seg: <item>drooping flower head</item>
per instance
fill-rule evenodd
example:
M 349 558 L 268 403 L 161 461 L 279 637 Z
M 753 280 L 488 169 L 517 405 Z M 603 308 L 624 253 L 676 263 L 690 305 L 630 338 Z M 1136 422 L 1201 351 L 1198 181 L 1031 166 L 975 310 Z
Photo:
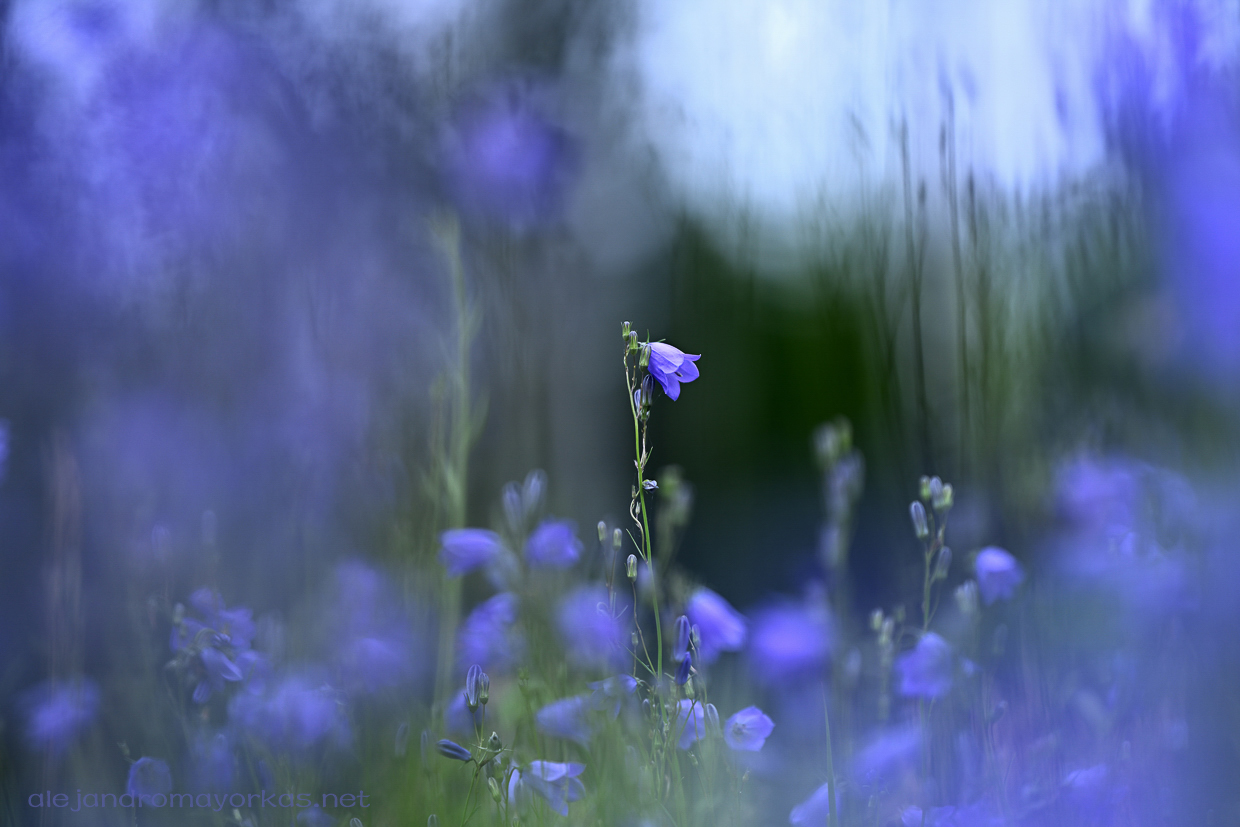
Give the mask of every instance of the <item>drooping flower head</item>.
M 535 718 L 536 728 L 543 734 L 573 741 L 583 746 L 587 746 L 591 735 L 591 729 L 588 715 L 591 708 L 590 699 L 584 696 L 576 696 L 555 701 L 545 706 L 536 713 Z
M 699 376 L 699 370 L 694 363 L 701 358 L 700 355 L 690 355 L 670 345 L 660 342 L 651 342 L 649 346 L 649 374 L 658 381 L 669 398 L 674 401 L 678 399 L 680 391 L 680 384 L 695 381 Z
M 142 796 L 150 797 L 161 794 L 166 795 L 172 791 L 172 779 L 170 770 L 167 764 L 161 760 L 148 757 L 142 757 L 131 765 L 127 781 L 126 791 L 136 799 Z
M 822 607 L 785 603 L 764 609 L 754 619 L 749 641 L 749 654 L 756 679 L 767 685 L 782 684 L 822 672 L 831 650 L 833 629 L 830 617 Z
M 519 661 L 524 651 L 524 639 L 515 627 L 518 608 L 518 598 L 510 592 L 500 592 L 477 606 L 462 623 L 457 636 L 458 655 L 461 663 L 477 664 L 492 674 L 505 671 Z
M 90 724 L 98 711 L 100 696 L 97 686 L 90 680 L 82 679 L 73 683 L 50 682 L 41 685 L 27 694 L 23 702 L 26 720 L 26 737 L 30 746 L 39 751 L 60 754 L 67 750 L 78 737 Z
M 975 569 L 979 591 L 985 604 L 989 605 L 999 599 L 1009 600 L 1025 576 L 1022 568 L 1012 555 L 1003 549 L 996 547 L 986 547 L 979 552 L 975 561 Z
M 584 585 L 569 593 L 560 604 L 557 614 L 558 627 L 570 660 L 579 665 L 607 668 L 619 668 L 627 661 L 626 644 L 628 640 L 627 628 L 621 619 L 611 614 L 606 589 L 598 585 Z M 622 613 L 622 609 L 618 604 L 617 613 Z
M 575 534 L 575 526 L 569 522 L 553 520 L 544 520 L 534 531 L 526 542 L 525 553 L 526 559 L 531 568 L 569 568 L 580 558 L 583 547 Z
M 774 722 L 760 709 L 754 706 L 750 706 L 736 713 L 728 719 L 723 729 L 726 742 L 734 750 L 755 752 L 760 750 L 773 730 Z
M 584 765 L 579 763 L 563 763 L 544 761 L 532 761 L 525 769 L 514 768 L 511 774 L 508 791 L 509 801 L 522 809 L 528 808 L 533 794 L 541 797 L 553 811 L 563 816 L 568 815 L 568 803 L 578 800 L 584 796 L 585 789 L 578 777 L 584 770 Z
M 440 539 L 441 545 L 439 560 L 445 567 L 449 576 L 457 577 L 488 565 L 496 559 L 503 551 L 503 544 L 498 534 L 492 531 L 474 528 L 451 529 L 443 532 Z
M 950 645 L 941 637 L 933 632 L 926 632 L 920 639 L 914 648 L 897 659 L 895 665 L 901 676 L 900 691 L 903 695 L 927 698 L 935 698 L 943 696 L 951 689 L 953 677 L 953 657 Z
M 708 588 L 699 588 L 690 597 L 686 605 L 686 614 L 691 622 L 698 630 L 697 661 L 703 665 L 711 664 L 723 651 L 740 651 L 747 641 L 748 621 L 723 598 Z

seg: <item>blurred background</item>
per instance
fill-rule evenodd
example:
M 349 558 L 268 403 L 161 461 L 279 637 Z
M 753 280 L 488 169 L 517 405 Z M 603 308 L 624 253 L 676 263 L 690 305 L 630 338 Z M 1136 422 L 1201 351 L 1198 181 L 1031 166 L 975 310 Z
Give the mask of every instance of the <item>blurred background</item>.
M 1170 823 L 1233 823 L 1240 709 L 1223 698 L 1240 665 L 1234 633 L 1240 389 L 1240 9 L 1232 0 L 1077 0 L 1067 3 L 630 0 L 287 0 L 0 0 L 0 710 L 8 812 L 57 771 L 30 740 L 31 687 L 84 674 L 103 686 L 92 774 L 118 787 L 127 769 L 116 745 L 168 727 L 133 688 L 162 666 L 164 630 L 148 641 L 131 630 L 206 583 L 278 628 L 314 628 L 348 560 L 402 571 L 416 637 L 435 635 L 415 574 L 431 567 L 442 529 L 497 520 L 501 485 L 544 468 L 549 512 L 584 527 L 624 519 L 633 475 L 620 323 L 699 355 L 701 378 L 650 421 L 656 471 L 674 465 L 692 488 L 693 512 L 676 555 L 691 575 L 746 611 L 821 578 L 823 503 L 812 438 L 818 424 L 846 416 L 866 465 L 850 560 L 854 621 L 920 588 L 906 514 L 922 473 L 954 482 L 953 547 L 1005 546 L 1038 578 L 1061 570 L 1066 537 L 1115 497 L 1116 480 L 1157 480 L 1158 539 L 1201 579 L 1175 632 L 1210 669 L 1188 675 L 1182 693 L 1187 772 Z M 460 510 L 434 494 L 452 423 L 455 381 L 467 387 L 476 429 Z M 1097 629 L 1085 615 L 1060 631 L 1085 649 Z M 434 654 L 414 661 L 414 685 L 433 682 Z

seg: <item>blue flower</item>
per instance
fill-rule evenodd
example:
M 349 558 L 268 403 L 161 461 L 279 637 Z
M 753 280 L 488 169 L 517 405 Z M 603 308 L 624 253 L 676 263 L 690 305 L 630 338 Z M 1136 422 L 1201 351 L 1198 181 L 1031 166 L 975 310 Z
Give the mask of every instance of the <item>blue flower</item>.
M 649 344 L 649 360 L 648 371 L 661 385 L 669 398 L 674 401 L 678 399 L 680 391 L 680 384 L 695 381 L 699 376 L 699 371 L 694 362 L 700 359 L 700 355 L 689 355 L 670 345 L 658 341 Z
M 128 776 L 126 789 L 128 793 L 136 798 L 142 796 L 167 795 L 172 790 L 172 780 L 170 770 L 167 764 L 160 760 L 148 757 L 143 757 L 131 765 Z
M 689 620 L 686 616 L 682 615 L 675 619 L 673 630 L 673 660 L 679 663 L 688 657 L 691 635 L 691 629 Z
M 464 697 L 467 706 L 471 712 L 476 710 L 481 706 L 485 706 L 489 699 L 489 693 L 490 681 L 488 676 L 479 665 L 475 664 L 469 668 L 466 675 Z
M 238 682 L 242 680 L 243 676 L 238 666 L 224 654 L 214 647 L 206 646 L 198 655 L 204 668 L 206 677 L 198 683 L 193 693 L 193 700 L 200 704 L 206 703 L 212 693 L 220 691 L 224 688 L 225 682 Z
M 705 736 L 707 717 L 702 704 L 691 699 L 682 699 L 677 706 L 677 714 L 674 732 L 678 733 L 678 747 L 683 750 L 687 750 L 698 740 Z
M 686 614 L 693 625 L 698 629 L 699 641 L 697 645 L 698 662 L 702 665 L 712 663 L 723 651 L 738 651 L 744 647 L 747 637 L 747 620 L 719 595 L 708 588 L 699 588 L 690 597 L 686 606 Z
M 235 780 L 235 761 L 231 745 L 226 734 L 222 732 L 212 734 L 204 732 L 196 735 L 190 744 L 191 785 L 194 790 L 219 792 L 231 789 Z
M 204 587 L 195 591 L 189 598 L 189 603 L 203 619 L 207 627 L 216 631 L 225 637 L 225 642 L 237 649 L 246 649 L 251 645 L 256 629 L 250 609 L 245 607 L 226 608 L 219 592 Z
M 483 529 L 465 528 L 446 531 L 442 533 L 439 560 L 445 567 L 449 576 L 460 576 L 491 563 L 503 552 L 503 543 L 497 533 Z
M 951 689 L 953 664 L 951 646 L 935 632 L 926 632 L 920 639 L 914 649 L 900 656 L 895 665 L 901 676 L 900 690 L 903 695 L 927 698 L 936 698 L 946 694 Z
M 514 627 L 517 618 L 518 600 L 514 593 L 500 592 L 477 606 L 462 623 L 457 636 L 458 655 L 462 663 L 476 663 L 493 674 L 507 669 L 519 661 L 524 651 L 524 639 Z
M 449 733 L 461 735 L 474 736 L 483 723 L 485 711 L 480 707 L 472 713 L 469 709 L 464 694 L 456 696 L 444 711 L 444 726 Z
M 579 559 L 584 547 L 575 535 L 575 529 L 572 523 L 563 521 L 545 520 L 538 526 L 527 540 L 525 548 L 525 557 L 531 568 L 569 568 Z
M 1009 600 L 1025 577 L 1021 566 L 1009 552 L 997 547 L 986 547 L 979 552 L 975 561 L 975 570 L 979 590 L 985 604 L 989 605 L 998 599 Z
M 757 707 L 751 706 L 736 713 L 728 719 L 724 728 L 724 739 L 733 750 L 757 752 L 761 749 L 774 727 L 773 721 Z
M 437 742 L 436 747 L 437 751 L 444 757 L 464 762 L 468 762 L 472 760 L 472 755 L 470 751 L 464 747 L 448 739 L 442 739 Z
M 62 754 L 92 722 L 99 707 L 100 693 L 95 683 L 87 679 L 81 679 L 73 683 L 50 682 L 40 685 L 26 695 L 22 703 L 26 718 L 26 738 L 33 749 L 54 754 Z
M 591 734 L 591 729 L 588 714 L 590 707 L 589 699 L 583 696 L 577 696 L 562 699 L 546 705 L 536 713 L 535 720 L 538 730 L 547 735 L 573 741 L 584 747 L 588 745 Z
M 288 676 L 273 685 L 266 694 L 261 695 L 242 692 L 234 696 L 229 707 L 229 720 L 240 729 L 274 749 L 298 752 L 320 745 L 345 746 L 351 739 L 348 721 L 338 694 L 312 676 Z
M 580 665 L 615 669 L 627 661 L 626 644 L 628 640 L 627 627 L 619 618 L 613 617 L 610 611 L 606 589 L 601 586 L 580 586 L 562 600 L 557 615 L 558 626 L 570 660 Z
M 893 777 L 900 768 L 916 760 L 922 746 L 922 731 L 915 723 L 878 732 L 855 756 L 852 767 L 853 776 L 857 783 L 869 784 Z
M 833 633 L 831 619 L 824 609 L 788 603 L 774 606 L 764 610 L 755 617 L 749 641 L 749 653 L 755 677 L 764 684 L 777 685 L 799 680 L 822 672 L 831 650 Z
M 796 827 L 816 827 L 827 823 L 830 812 L 830 784 L 824 783 L 808 798 L 792 809 L 789 818 L 790 823 Z M 837 784 L 835 810 L 838 814 L 841 797 Z
M 405 687 L 415 679 L 417 639 L 399 598 L 381 571 L 358 561 L 346 561 L 335 570 L 334 596 L 325 618 L 325 634 L 331 647 L 332 657 L 340 688 L 354 694 L 368 694 Z
M 625 697 L 634 693 L 638 682 L 632 675 L 622 674 L 608 678 L 603 681 L 590 683 L 589 688 L 593 690 L 591 700 L 593 708 L 601 711 L 610 708 L 610 714 L 613 720 L 618 717 Z
M 563 816 L 568 816 L 568 802 L 576 801 L 584 796 L 584 787 L 577 777 L 584 771 L 584 765 L 579 763 L 561 763 L 545 761 L 532 761 L 524 771 L 514 768 L 511 774 L 508 792 L 510 801 L 523 808 L 528 807 L 531 792 L 544 799 L 552 810 Z

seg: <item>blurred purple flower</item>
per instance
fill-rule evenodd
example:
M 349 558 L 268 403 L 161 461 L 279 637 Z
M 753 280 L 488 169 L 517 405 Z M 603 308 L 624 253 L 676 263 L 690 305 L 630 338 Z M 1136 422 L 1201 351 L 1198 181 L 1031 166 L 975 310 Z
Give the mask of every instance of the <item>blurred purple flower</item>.
M 624 699 L 634 693 L 638 682 L 632 675 L 622 674 L 601 681 L 590 683 L 589 687 L 593 692 L 591 697 L 592 707 L 596 710 L 607 710 L 610 706 L 610 715 L 613 719 L 617 718 L 621 710 Z
M 828 823 L 830 812 L 830 784 L 824 783 L 808 798 L 793 808 L 789 816 L 789 822 L 796 827 L 817 827 Z M 837 784 L 836 805 L 835 809 L 838 814 L 841 796 Z
M 535 722 L 538 729 L 542 734 L 573 741 L 586 748 L 591 736 L 591 729 L 588 714 L 591 709 L 589 699 L 584 696 L 576 696 L 555 701 L 541 708 L 535 715 Z
M 514 626 L 517 619 L 518 599 L 513 593 L 501 592 L 480 604 L 466 617 L 458 631 L 457 644 L 459 662 L 479 665 L 491 673 L 501 672 L 515 665 L 524 654 L 524 640 Z
M 213 629 L 226 637 L 229 644 L 237 649 L 246 649 L 251 645 L 256 629 L 250 609 L 245 607 L 226 608 L 218 592 L 204 587 L 195 591 L 189 598 L 190 605 L 197 611 L 207 627 Z
M 148 757 L 142 757 L 131 765 L 127 780 L 126 791 L 136 798 L 143 796 L 166 795 L 172 791 L 172 779 L 169 767 L 166 763 L 160 760 Z
M 562 763 L 543 761 L 534 761 L 523 771 L 515 767 L 510 778 L 508 790 L 509 800 L 522 808 L 529 807 L 531 792 L 544 799 L 553 811 L 563 816 L 568 815 L 568 803 L 578 800 L 584 796 L 584 787 L 577 777 L 584 771 L 584 765 L 579 763 Z
M 799 680 L 823 672 L 832 647 L 833 627 L 829 615 L 823 607 L 784 603 L 762 610 L 754 618 L 749 641 L 749 654 L 755 679 L 768 686 Z
M 757 707 L 751 706 L 736 713 L 728 719 L 724 727 L 724 738 L 732 750 L 757 752 L 761 749 L 774 727 L 773 721 Z
M 240 693 L 234 696 L 229 707 L 229 719 L 239 730 L 252 736 L 272 749 L 299 752 L 321 745 L 344 747 L 352 740 L 349 725 L 340 698 L 331 688 L 309 676 L 286 676 L 275 684 L 263 695 Z
M 72 683 L 48 682 L 36 687 L 25 696 L 21 704 L 26 717 L 26 739 L 34 750 L 56 754 L 62 754 L 93 721 L 99 708 L 100 694 L 95 682 L 86 679 L 80 679 Z
M 953 677 L 953 659 L 951 647 L 943 638 L 933 632 L 925 632 L 914 648 L 898 657 L 894 666 L 901 674 L 900 691 L 903 695 L 927 698 L 935 698 L 943 696 L 951 689 Z
M 195 703 L 203 704 L 207 702 L 213 693 L 222 691 L 226 682 L 239 682 L 244 678 L 237 665 L 225 655 L 213 647 L 207 646 L 198 654 L 205 671 L 205 678 L 198 683 L 193 693 L 193 699 Z
M 674 401 L 678 399 L 680 391 L 680 384 L 691 382 L 699 378 L 699 371 L 694 362 L 700 359 L 700 355 L 689 355 L 670 345 L 659 342 L 652 342 L 649 346 L 650 351 L 648 371 L 660 383 L 668 397 Z
M 463 212 L 520 229 L 552 219 L 558 211 L 574 167 L 574 154 L 568 135 L 547 117 L 535 88 L 512 83 L 460 108 L 447 138 L 443 168 L 452 198 Z
M 396 594 L 379 570 L 357 561 L 339 564 L 335 573 L 335 596 L 326 615 L 326 635 L 332 647 L 333 662 L 340 676 L 340 684 L 347 692 L 367 694 L 404 687 L 414 679 L 416 641 L 411 624 Z
M 611 615 L 606 589 L 599 585 L 583 585 L 571 592 L 562 600 L 557 613 L 558 627 L 570 660 L 579 665 L 616 668 L 623 665 L 628 657 L 625 648 L 628 638 L 626 624 Z
M 503 544 L 498 534 L 484 529 L 466 528 L 446 531 L 441 535 L 440 561 L 445 567 L 449 576 L 457 577 L 490 564 L 503 550 Z
M 191 788 L 196 791 L 210 791 L 217 792 L 229 790 L 234 786 L 236 763 L 231 744 L 226 734 L 222 732 L 213 733 L 199 732 L 190 743 Z
M 582 553 L 583 545 L 576 537 L 574 525 L 569 522 L 550 520 L 544 520 L 534 531 L 526 542 L 525 551 L 526 559 L 531 568 L 569 568 L 576 562 Z
M 678 747 L 683 750 L 687 750 L 698 740 L 705 736 L 707 717 L 702 703 L 689 699 L 682 699 L 677 706 L 677 713 L 673 732 L 678 735 Z
M 673 649 L 672 656 L 674 661 L 681 662 L 688 656 L 691 639 L 691 625 L 689 620 L 684 614 L 676 618 L 673 628 Z
M 692 655 L 686 652 L 684 656 L 680 659 L 675 676 L 675 681 L 676 685 L 681 686 L 685 685 L 691 676 L 693 662 Z
M 697 649 L 699 665 L 711 664 L 723 651 L 738 651 L 744 647 L 748 631 L 746 618 L 739 613 L 721 596 L 707 588 L 699 588 L 690 597 L 686 606 L 686 614 L 693 625 L 697 627 L 699 638 Z
M 484 721 L 485 711 L 480 707 L 471 713 L 463 694 L 455 696 L 444 712 L 444 727 L 450 734 L 474 736 Z
M 861 749 L 857 752 L 853 759 L 852 770 L 854 778 L 858 783 L 869 784 L 891 777 L 898 768 L 917 759 L 922 745 L 922 729 L 914 723 L 880 731 Z
M 1005 550 L 997 547 L 986 547 L 979 552 L 975 561 L 975 570 L 979 590 L 985 604 L 989 605 L 998 599 L 1009 600 L 1025 577 L 1021 566 L 1012 555 Z

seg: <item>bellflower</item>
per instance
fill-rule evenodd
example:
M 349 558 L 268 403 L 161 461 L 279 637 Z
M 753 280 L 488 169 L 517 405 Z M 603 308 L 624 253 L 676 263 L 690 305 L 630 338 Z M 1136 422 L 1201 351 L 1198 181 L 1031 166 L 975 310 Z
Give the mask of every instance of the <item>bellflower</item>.
M 338 687 L 352 694 L 368 694 L 405 687 L 415 679 L 417 638 L 399 598 L 381 570 L 355 560 L 342 563 L 336 567 L 332 598 L 324 617 L 323 634 L 329 646 Z
M 618 717 L 625 697 L 634 694 L 638 682 L 632 675 L 622 674 L 608 678 L 603 681 L 590 683 L 589 687 L 593 692 L 591 698 L 592 707 L 596 710 L 607 710 L 610 706 L 610 714 L 613 720 Z
M 488 565 L 496 559 L 503 551 L 503 543 L 497 533 L 483 529 L 465 528 L 446 531 L 441 534 L 439 559 L 446 569 L 449 576 L 457 577 Z
M 467 707 L 472 711 L 476 711 L 480 706 L 484 706 L 488 703 L 490 682 L 489 676 L 476 664 L 469 668 L 466 675 L 464 696 Z
M 738 712 L 729 718 L 724 727 L 724 738 L 732 750 L 757 752 L 761 749 L 774 727 L 773 721 L 757 707 L 751 706 Z
M 830 784 L 824 783 L 808 798 L 792 809 L 788 821 L 795 827 L 816 827 L 820 825 L 827 824 L 830 812 Z M 839 813 L 839 805 L 842 797 L 837 784 L 835 813 Z
M 191 788 L 197 791 L 226 791 L 233 787 L 235 779 L 235 758 L 227 735 L 221 731 L 214 734 L 201 732 L 190 743 Z
M 747 620 L 732 607 L 726 600 L 710 589 L 698 588 L 686 603 L 686 614 L 692 624 L 698 628 L 699 640 L 697 648 L 698 662 L 703 665 L 711 663 L 724 651 L 738 651 L 744 647 L 748 635 Z
M 95 717 L 99 707 L 100 693 L 94 682 L 82 679 L 74 683 L 48 682 L 37 687 L 24 698 L 22 705 L 26 714 L 26 735 L 28 743 L 36 750 L 58 754 L 63 753 L 91 723 Z
M 226 682 L 240 682 L 243 678 L 242 673 L 237 665 L 217 649 L 208 646 L 201 651 L 199 656 L 206 673 L 206 677 L 198 683 L 193 693 L 193 700 L 197 703 L 202 704 L 206 702 L 214 692 L 222 691 Z
M 351 739 L 348 721 L 337 693 L 312 676 L 287 676 L 276 683 L 263 695 L 239 693 L 233 697 L 229 707 L 229 720 L 242 730 L 274 749 L 301 752 L 322 744 L 345 746 Z
M 686 652 L 680 662 L 675 675 L 675 684 L 682 687 L 690 678 L 692 669 L 692 655 Z
M 691 628 L 689 619 L 682 614 L 675 621 L 673 629 L 673 651 L 672 656 L 674 661 L 681 662 L 688 656 L 691 636 Z
M 755 677 L 765 685 L 778 685 L 821 673 L 831 650 L 833 633 L 831 620 L 824 608 L 786 603 L 767 608 L 755 616 L 749 640 L 749 654 Z
M 437 742 L 436 746 L 436 750 L 444 757 L 464 762 L 468 762 L 472 760 L 472 755 L 470 751 L 464 747 L 448 739 L 442 739 Z
M 127 781 L 126 791 L 136 799 L 142 796 L 166 795 L 172 791 L 172 779 L 168 765 L 163 761 L 148 757 L 143 757 L 131 765 Z
M 528 539 L 525 548 L 525 557 L 531 568 L 557 568 L 561 569 L 570 567 L 579 559 L 583 548 L 582 543 L 576 538 L 574 525 L 570 522 L 551 520 L 544 520 L 534 531 Z
M 677 706 L 677 715 L 673 732 L 679 732 L 678 747 L 683 750 L 687 750 L 698 740 L 704 737 L 706 730 L 707 717 L 703 705 L 691 699 L 682 699 Z
M 563 816 L 568 815 L 568 803 L 579 800 L 586 792 L 578 777 L 584 770 L 584 765 L 579 763 L 563 763 L 544 761 L 532 761 L 524 771 L 514 767 L 509 782 L 509 800 L 522 808 L 528 807 L 532 793 L 544 799 L 552 810 Z
M 661 385 L 669 398 L 674 401 L 678 399 L 680 391 L 680 384 L 695 381 L 699 376 L 699 371 L 694 362 L 700 359 L 700 355 L 690 355 L 670 345 L 659 342 L 651 342 L 649 346 L 649 360 L 648 371 Z
M 998 599 L 1009 600 L 1025 577 L 1021 566 L 1009 552 L 997 547 L 986 547 L 979 552 L 975 561 L 975 568 L 978 587 L 984 603 L 988 606 Z
M 933 632 L 925 632 L 912 651 L 904 653 L 896 660 L 895 667 L 901 674 L 900 692 L 904 695 L 928 698 L 942 697 L 951 689 L 953 664 L 951 647 L 943 638 Z
M 524 649 L 524 640 L 519 631 L 514 628 L 517 618 L 518 598 L 510 592 L 500 592 L 477 606 L 463 621 L 457 635 L 457 648 L 461 663 L 476 663 L 493 674 L 508 669 L 520 660 Z
M 471 713 L 469 709 L 464 694 L 456 696 L 444 711 L 444 726 L 449 733 L 463 735 L 474 736 L 483 723 L 485 712 L 481 707 Z
M 590 699 L 584 696 L 566 698 L 550 703 L 538 711 L 535 716 L 536 727 L 543 734 L 573 741 L 584 747 L 588 746 L 591 730 L 588 714 L 590 710 Z
M 584 585 L 571 592 L 562 600 L 557 613 L 558 627 L 570 660 L 580 665 L 613 668 L 622 666 L 627 659 L 626 648 L 628 637 L 626 624 L 611 614 L 606 589 L 599 585 Z
M 190 596 L 189 603 L 199 614 L 206 626 L 225 636 L 227 643 L 238 650 L 249 648 L 255 634 L 256 629 L 251 610 L 246 607 L 226 608 L 219 592 L 204 587 L 197 590 Z
M 882 731 L 875 735 L 853 758 L 852 773 L 857 783 L 870 784 L 892 777 L 898 769 L 916 761 L 921 750 L 923 734 L 921 728 L 914 723 Z

